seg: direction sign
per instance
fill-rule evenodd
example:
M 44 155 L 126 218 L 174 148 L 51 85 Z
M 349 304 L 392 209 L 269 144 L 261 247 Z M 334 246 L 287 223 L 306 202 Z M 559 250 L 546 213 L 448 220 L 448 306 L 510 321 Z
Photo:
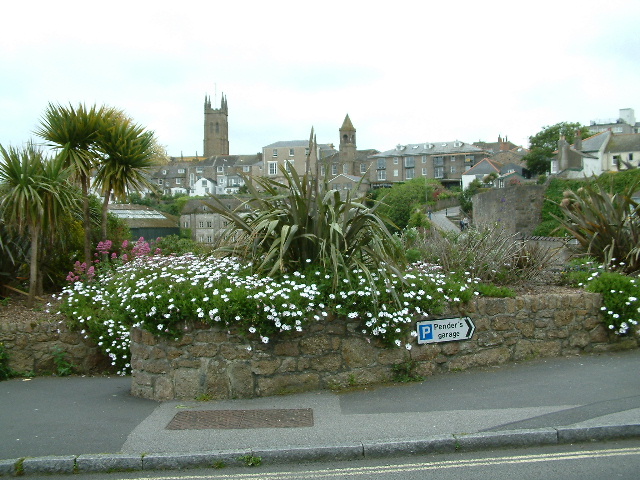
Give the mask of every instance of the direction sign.
M 464 317 L 460 318 L 455 318 L 431 320 L 417 322 L 418 344 L 447 342 L 452 341 L 466 340 L 471 338 L 475 330 L 475 326 L 469 317 Z

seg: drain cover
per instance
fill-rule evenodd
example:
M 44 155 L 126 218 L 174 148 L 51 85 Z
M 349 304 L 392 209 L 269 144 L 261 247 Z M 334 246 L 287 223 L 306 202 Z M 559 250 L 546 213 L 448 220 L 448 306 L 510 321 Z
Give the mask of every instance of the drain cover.
M 264 410 L 207 410 L 185 411 L 178 412 L 165 428 L 172 430 L 199 429 L 241 429 L 264 428 L 290 428 L 309 427 L 313 426 L 313 409 L 266 409 Z

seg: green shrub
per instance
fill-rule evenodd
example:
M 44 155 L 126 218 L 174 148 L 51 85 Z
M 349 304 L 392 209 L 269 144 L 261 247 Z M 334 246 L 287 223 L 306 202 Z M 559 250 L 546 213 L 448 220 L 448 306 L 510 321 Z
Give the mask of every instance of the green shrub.
M 551 249 L 526 245 L 514 236 L 497 227 L 470 229 L 461 232 L 444 232 L 434 231 L 425 233 L 418 240 L 412 240 L 411 248 L 419 250 L 422 254 L 421 260 L 441 267 L 445 274 L 464 273 L 483 282 L 501 285 L 517 285 L 534 279 L 541 275 L 545 267 L 549 265 L 554 253 Z
M 354 198 L 355 191 L 348 191 L 343 199 L 338 191 L 329 189 L 326 182 L 322 185 L 310 175 L 301 176 L 293 169 L 289 172 L 282 168 L 281 173 L 285 180 L 283 184 L 267 177 L 260 177 L 246 181 L 251 197 L 233 212 L 224 203 L 214 196 L 208 204 L 211 210 L 227 219 L 230 225 L 223 236 L 224 247 L 218 249 L 218 253 L 245 259 L 251 262 L 256 272 L 269 276 L 286 273 L 301 272 L 312 266 L 331 273 L 334 290 L 342 279 L 350 279 L 355 268 L 368 276 L 381 269 L 387 272 L 399 273 L 395 267 L 402 255 L 385 224 L 385 219 L 376 212 L 381 203 L 376 203 L 370 208 L 365 205 L 365 197 Z
M 618 335 L 624 335 L 635 331 L 640 317 L 639 309 L 640 285 L 636 279 L 614 272 L 605 271 L 587 278 L 586 290 L 591 292 L 600 293 L 603 297 L 603 303 L 602 312 L 605 324 Z
M 0 343 L 0 381 L 9 379 L 15 374 L 9 366 L 9 357 L 5 347 L 3 343 Z
M 614 193 L 606 190 L 598 183 L 587 183 L 576 191 L 568 190 L 564 193 L 564 198 L 560 205 L 564 217 L 555 217 L 568 233 L 575 237 L 588 254 L 597 258 L 606 268 L 615 269 L 630 273 L 640 270 L 640 206 L 631 196 L 640 188 L 640 180 L 626 186 L 622 192 Z

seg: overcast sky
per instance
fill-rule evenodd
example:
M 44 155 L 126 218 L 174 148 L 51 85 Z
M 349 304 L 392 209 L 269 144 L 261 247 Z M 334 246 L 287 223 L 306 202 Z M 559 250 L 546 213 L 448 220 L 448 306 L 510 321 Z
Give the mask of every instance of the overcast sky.
M 274 141 L 306 139 L 314 125 L 319 143 L 339 143 L 338 131 L 347 112 L 357 130 L 357 148 L 392 149 L 396 144 L 449 141 L 496 141 L 499 134 L 520 145 L 528 146 L 528 137 L 546 126 L 562 121 L 588 122 L 599 118 L 618 118 L 619 108 L 634 108 L 640 121 L 640 0 L 538 0 L 532 3 L 503 0 L 430 2 L 396 0 L 377 7 L 373 1 L 170 1 L 21 1 L 4 2 L 0 32 L 0 144 L 19 146 L 31 138 L 48 103 L 106 105 L 123 109 L 137 122 L 153 130 L 172 156 L 202 154 L 204 94 L 219 106 L 221 93 L 229 100 L 230 154 L 253 154 Z

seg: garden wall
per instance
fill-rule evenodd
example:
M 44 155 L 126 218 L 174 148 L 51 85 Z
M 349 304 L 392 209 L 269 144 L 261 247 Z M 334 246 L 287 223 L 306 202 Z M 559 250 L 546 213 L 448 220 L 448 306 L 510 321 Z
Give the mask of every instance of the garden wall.
M 358 329 L 358 324 L 335 318 L 328 318 L 307 328 L 305 332 L 265 344 L 257 343 L 232 332 L 208 327 L 190 329 L 180 340 L 167 340 L 140 329 L 132 330 L 132 395 L 158 400 L 206 398 L 244 398 L 367 384 L 376 384 L 393 381 L 393 366 L 399 364 L 410 365 L 413 360 L 414 374 L 425 376 L 432 374 L 535 358 L 602 352 L 638 347 L 637 338 L 620 338 L 608 332 L 601 322 L 600 313 L 601 299 L 598 294 L 580 292 L 565 294 L 529 295 L 508 299 L 479 297 L 447 317 L 468 315 L 477 327 L 471 340 L 434 344 L 419 345 L 414 341 L 412 350 L 383 348 L 374 340 L 368 340 Z
M 53 359 L 57 357 L 74 366 L 73 372 L 81 374 L 104 372 L 111 369 L 110 360 L 100 352 L 99 348 L 92 340 L 86 339 L 78 332 L 72 332 L 63 324 L 53 321 L 25 321 L 17 319 L 15 321 L 3 319 L 0 323 L 0 340 L 8 356 L 8 365 L 11 370 L 20 374 L 33 374 L 56 373 L 57 367 Z

